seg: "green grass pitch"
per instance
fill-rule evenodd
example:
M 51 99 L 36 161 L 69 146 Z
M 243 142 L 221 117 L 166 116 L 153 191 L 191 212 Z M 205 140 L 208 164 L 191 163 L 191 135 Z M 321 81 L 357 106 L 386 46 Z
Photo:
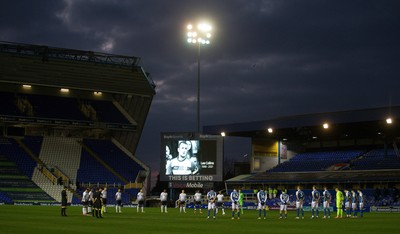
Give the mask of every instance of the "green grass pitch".
M 26 233 L 30 234 L 37 233 L 44 234 L 55 233 L 59 234 L 68 233 L 94 233 L 98 234 L 105 233 L 121 234 L 128 233 L 184 233 L 188 234 L 203 233 L 269 233 L 273 234 L 286 233 L 298 234 L 314 232 L 331 233 L 372 233 L 376 234 L 381 232 L 390 233 L 399 233 L 400 213 L 366 213 L 364 219 L 333 219 L 325 220 L 321 218 L 317 219 L 310 219 L 311 214 L 306 211 L 304 220 L 295 220 L 295 211 L 289 211 L 287 219 L 279 219 L 279 211 L 268 211 L 266 220 L 257 220 L 258 213 L 254 210 L 245 210 L 240 220 L 232 220 L 230 210 L 226 209 L 226 216 L 218 214 L 216 220 L 206 220 L 206 210 L 203 210 L 203 214 L 194 214 L 193 209 L 187 209 L 187 213 L 181 213 L 175 208 L 169 208 L 169 213 L 160 213 L 159 208 L 145 208 L 145 213 L 136 213 L 136 208 L 123 207 L 123 214 L 115 214 L 115 207 L 108 207 L 103 219 L 82 216 L 82 207 L 76 206 L 67 208 L 67 217 L 60 216 L 60 206 L 24 206 L 0 205 L 0 234 Z

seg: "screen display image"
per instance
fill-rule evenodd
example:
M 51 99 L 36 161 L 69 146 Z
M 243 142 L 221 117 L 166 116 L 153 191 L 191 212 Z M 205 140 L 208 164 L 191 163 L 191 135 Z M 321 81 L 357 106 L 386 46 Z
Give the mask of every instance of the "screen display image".
M 196 135 L 188 133 L 162 133 L 161 150 L 161 170 L 160 174 L 161 180 L 166 181 L 220 181 L 222 178 L 222 140 L 220 136 L 200 135 Z

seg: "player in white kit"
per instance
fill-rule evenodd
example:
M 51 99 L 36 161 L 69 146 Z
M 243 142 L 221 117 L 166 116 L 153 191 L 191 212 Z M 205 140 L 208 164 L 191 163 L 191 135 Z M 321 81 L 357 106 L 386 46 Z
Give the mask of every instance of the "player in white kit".
M 220 191 L 217 196 L 217 204 L 216 213 L 218 213 L 218 209 L 222 209 L 222 215 L 226 215 L 225 214 L 223 203 L 224 196 L 221 191 Z
M 194 213 L 196 213 L 197 209 L 199 209 L 199 213 L 202 214 L 201 205 L 202 207 L 202 195 L 198 189 L 194 195 Z
M 179 201 L 180 213 L 186 213 L 186 198 L 187 196 L 184 190 L 182 190 L 182 191 L 179 195 Z
M 164 213 L 168 213 L 167 208 L 168 193 L 167 193 L 165 188 L 161 194 L 160 193 L 161 209 L 161 213 L 166 212 Z

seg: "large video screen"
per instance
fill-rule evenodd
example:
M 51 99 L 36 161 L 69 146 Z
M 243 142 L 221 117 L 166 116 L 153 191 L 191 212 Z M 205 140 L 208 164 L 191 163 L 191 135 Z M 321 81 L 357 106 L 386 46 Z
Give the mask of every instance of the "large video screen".
M 183 181 L 222 181 L 223 144 L 223 140 L 221 136 L 197 134 L 193 133 L 161 133 L 161 156 L 160 177 L 161 181 Z

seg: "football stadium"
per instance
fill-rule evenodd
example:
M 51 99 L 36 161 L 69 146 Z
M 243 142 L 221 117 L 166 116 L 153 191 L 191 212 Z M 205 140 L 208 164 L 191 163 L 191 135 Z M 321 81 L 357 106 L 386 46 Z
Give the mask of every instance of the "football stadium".
M 37 45 L 0 42 L 0 233 L 108 233 L 112 232 L 173 233 L 235 232 L 246 233 L 265 231 L 275 233 L 302 233 L 319 231 L 328 233 L 353 232 L 373 233 L 378 231 L 397 232 L 400 215 L 400 153 L 398 147 L 400 141 L 399 106 L 288 116 L 268 120 L 208 126 L 204 126 L 201 133 L 187 132 L 161 133 L 160 158 L 160 181 L 165 183 L 152 193 L 150 186 L 150 168 L 135 155 L 155 91 L 155 85 L 147 71 L 141 66 L 139 57 L 110 54 Z M 235 163 L 234 174 L 228 177 L 225 173 L 224 137 L 242 137 L 250 139 L 252 152 L 247 163 Z

